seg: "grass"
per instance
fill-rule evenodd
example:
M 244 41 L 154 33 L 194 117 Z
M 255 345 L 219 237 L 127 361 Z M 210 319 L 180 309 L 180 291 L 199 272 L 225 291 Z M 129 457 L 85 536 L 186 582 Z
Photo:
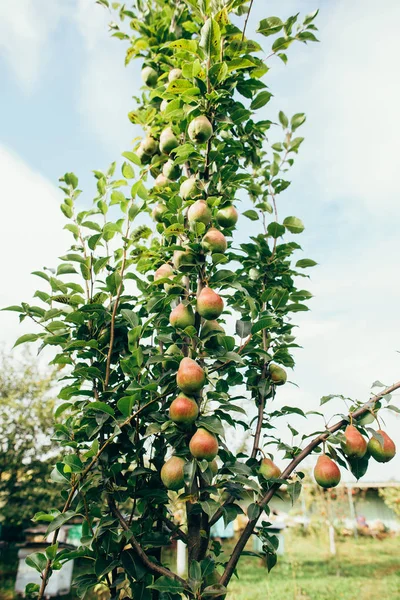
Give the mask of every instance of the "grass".
M 302 538 L 289 531 L 285 535 L 285 556 L 279 557 L 277 566 L 267 575 L 266 570 L 261 569 L 261 561 L 253 557 L 242 557 L 239 563 L 239 579 L 232 579 L 227 600 L 360 600 L 375 600 L 379 598 L 394 600 L 400 600 L 400 563 L 399 558 L 400 538 L 391 538 L 381 541 L 368 538 L 360 538 L 356 540 L 349 538 L 337 542 L 337 555 L 333 557 L 329 555 L 328 539 L 312 537 Z
M 328 542 L 325 536 L 301 537 L 290 530 L 285 535 L 285 555 L 279 558 L 277 566 L 269 574 L 259 558 L 243 556 L 239 563 L 239 579 L 233 578 L 227 600 L 375 600 L 379 598 L 394 600 L 400 600 L 400 563 L 399 559 L 400 537 L 387 539 L 382 541 L 366 538 L 337 540 L 337 557 L 330 557 Z M 16 553 L 12 552 L 6 557 L 0 558 L 0 600 L 14 600 L 13 588 L 15 577 Z M 76 598 L 72 595 L 65 598 Z

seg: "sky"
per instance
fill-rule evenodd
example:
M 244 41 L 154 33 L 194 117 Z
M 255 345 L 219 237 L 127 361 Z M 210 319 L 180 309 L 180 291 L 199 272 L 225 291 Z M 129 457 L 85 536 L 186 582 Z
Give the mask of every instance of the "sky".
M 306 138 L 291 174 L 292 184 L 279 201 L 279 214 L 300 216 L 306 227 L 300 242 L 306 256 L 319 262 L 306 282 L 313 293 L 312 312 L 296 315 L 299 342 L 304 348 L 296 353 L 296 367 L 289 379 L 296 383 L 280 389 L 277 405 L 291 404 L 306 410 L 318 410 L 320 396 L 336 393 L 367 401 L 373 381 L 379 380 L 388 385 L 399 379 L 399 293 L 398 260 L 400 245 L 398 233 L 399 195 L 397 180 L 400 165 L 398 156 L 400 88 L 397 59 L 397 24 L 400 17 L 400 4 L 395 0 L 385 0 L 385 11 L 377 0 L 269 0 L 255 0 L 247 34 L 252 37 L 261 19 L 274 14 L 283 18 L 300 11 L 302 15 L 319 8 L 318 24 L 320 44 L 291 46 L 288 65 L 273 57 L 269 62 L 270 71 L 264 79 L 275 97 L 257 115 L 274 120 L 281 109 L 288 115 L 304 111 L 308 118 L 300 133 Z M 18 12 L 10 3 L 0 3 L 0 67 L 1 93 L 0 130 L 0 177 L 2 184 L 1 250 L 4 257 L 0 302 L 2 306 L 30 299 L 36 288 L 32 270 L 54 265 L 69 243 L 59 206 L 61 195 L 57 188 L 59 176 L 69 170 L 77 173 L 86 199 L 95 188 L 91 170 L 105 168 L 125 150 L 130 149 L 138 132 L 126 118 L 141 84 L 139 62 L 124 68 L 124 44 L 108 36 L 108 12 L 90 0 L 20 0 Z M 12 313 L 0 313 L 0 341 L 9 350 L 15 339 L 25 331 Z M 385 465 L 372 464 L 364 480 L 398 479 L 400 456 Z M 386 429 L 400 447 L 399 416 L 386 412 Z M 319 421 L 296 419 L 295 424 L 302 434 L 320 426 Z M 244 218 L 239 221 L 238 238 L 243 240 L 251 223 Z M 345 410 L 342 403 L 334 401 L 325 408 L 329 415 Z M 256 37 L 267 52 L 272 38 Z M 277 432 L 289 441 L 285 423 Z M 400 407 L 400 393 L 391 400 Z

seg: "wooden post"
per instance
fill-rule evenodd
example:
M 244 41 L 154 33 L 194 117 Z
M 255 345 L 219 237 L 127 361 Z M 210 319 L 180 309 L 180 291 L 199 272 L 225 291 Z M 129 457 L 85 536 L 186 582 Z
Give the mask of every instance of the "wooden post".
M 184 576 L 186 573 L 186 553 L 187 555 L 186 549 L 187 551 L 186 545 L 182 540 L 178 539 L 177 542 L 177 574 L 180 576 Z
M 353 528 L 354 536 L 356 539 L 358 536 L 357 525 L 355 508 L 354 503 L 352 491 L 352 487 L 351 486 L 347 486 L 347 491 L 349 503 L 350 511 L 350 516 L 352 520 L 353 524 Z

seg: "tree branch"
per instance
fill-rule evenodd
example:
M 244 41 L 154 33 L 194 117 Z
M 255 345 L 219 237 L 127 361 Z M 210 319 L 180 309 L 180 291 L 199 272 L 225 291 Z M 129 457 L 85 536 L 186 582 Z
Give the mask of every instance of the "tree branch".
M 323 433 L 319 435 L 310 442 L 291 462 L 283 472 L 279 479 L 287 479 L 299 464 L 318 446 L 322 443 L 333 433 L 341 429 L 348 423 L 348 419 L 342 419 L 334 425 L 330 427 Z M 233 550 L 220 581 L 222 585 L 226 586 L 230 580 L 248 540 L 253 532 L 258 518 L 249 520 L 242 534 Z M 400 388 L 400 381 L 373 396 L 370 400 L 351 414 L 352 418 L 358 418 L 374 409 L 376 402 L 386 395 Z M 273 484 L 270 488 L 257 504 L 263 509 L 269 502 L 279 488 L 281 484 Z
M 112 497 L 108 497 L 108 504 L 111 511 L 118 520 L 123 530 L 129 533 L 129 541 L 137 555 L 148 569 L 153 573 L 160 576 L 165 576 L 178 582 L 186 589 L 190 589 L 186 581 L 168 569 L 151 561 L 134 536 L 123 516 L 116 505 L 114 500 Z

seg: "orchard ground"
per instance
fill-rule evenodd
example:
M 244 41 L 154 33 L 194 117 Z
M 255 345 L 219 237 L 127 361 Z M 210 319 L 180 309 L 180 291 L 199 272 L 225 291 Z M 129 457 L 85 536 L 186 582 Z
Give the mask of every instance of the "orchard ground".
M 352 538 L 337 538 L 337 557 L 329 556 L 329 543 L 325 533 L 303 537 L 290 529 L 285 535 L 285 556 L 279 558 L 277 566 L 269 574 L 258 558 L 245 556 L 239 560 L 239 579 L 233 578 L 227 600 L 308 600 L 373 600 L 380 598 L 400 600 L 400 564 L 399 560 L 400 536 L 387 538 L 383 540 L 360 538 L 356 541 Z M 13 588 L 16 563 L 14 552 L 13 559 L 6 562 L 0 559 L 0 600 L 14 600 Z M 76 596 L 70 595 L 64 600 L 75 600 Z M 94 600 L 97 596 L 91 596 L 89 600 Z

